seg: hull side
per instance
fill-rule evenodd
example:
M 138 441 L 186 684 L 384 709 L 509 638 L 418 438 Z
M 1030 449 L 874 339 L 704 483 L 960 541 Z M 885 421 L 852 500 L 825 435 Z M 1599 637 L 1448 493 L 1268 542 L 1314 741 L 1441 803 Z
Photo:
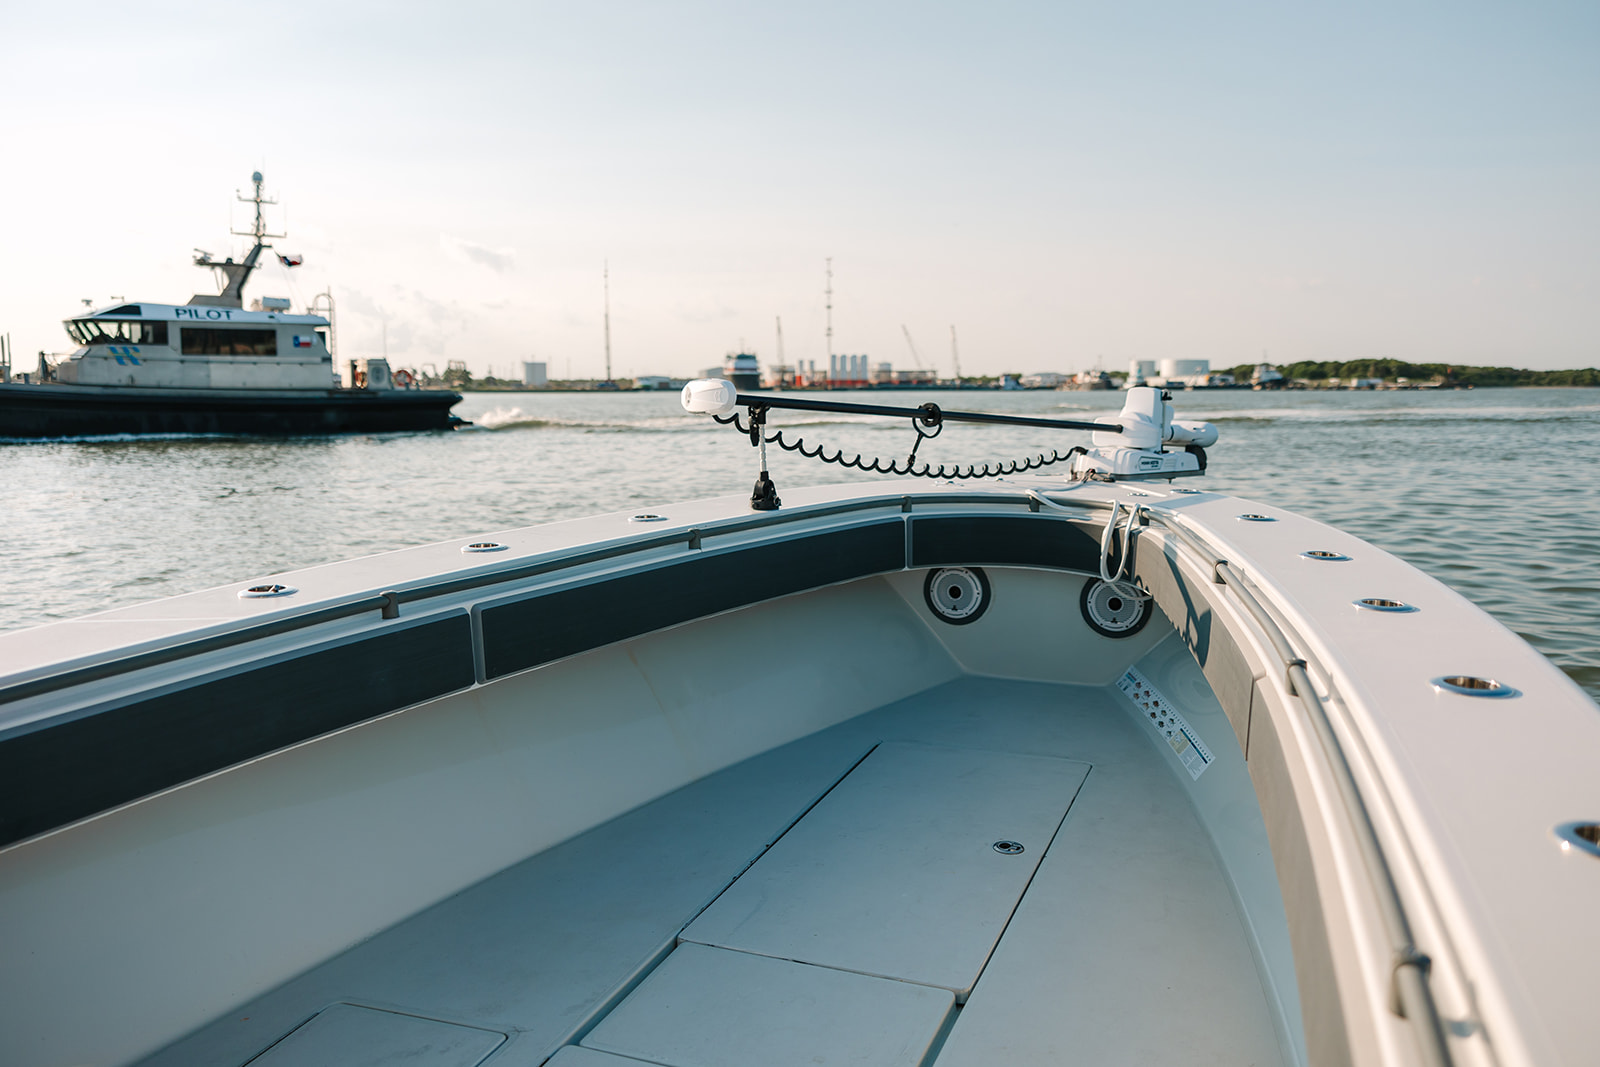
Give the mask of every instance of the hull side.
M 284 436 L 449 429 L 453 424 L 449 409 L 462 398 L 457 393 L 442 391 L 311 390 L 307 391 L 107 389 L 76 386 L 0 385 L 0 437 L 42 438 L 134 434 L 235 434 Z

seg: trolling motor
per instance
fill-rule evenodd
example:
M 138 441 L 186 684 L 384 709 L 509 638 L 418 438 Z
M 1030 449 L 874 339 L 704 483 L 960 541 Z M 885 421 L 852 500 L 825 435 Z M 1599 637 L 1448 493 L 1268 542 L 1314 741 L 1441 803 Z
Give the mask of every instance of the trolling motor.
M 1117 416 L 1103 416 L 1094 420 L 1105 427 L 1092 433 L 1092 448 L 1074 458 L 1071 467 L 1075 480 L 1122 480 L 1181 477 L 1203 474 L 1206 464 L 1204 448 L 1218 440 L 1218 431 L 1212 423 L 1174 419 L 1169 393 L 1153 387 L 1129 388 L 1123 409 Z M 1165 445 L 1176 445 L 1179 451 L 1166 451 Z
M 781 505 L 767 466 L 766 446 L 769 441 L 808 457 L 863 471 L 954 480 L 1024 473 L 1070 459 L 1073 480 L 1167 479 L 1203 473 L 1205 466 L 1204 446 L 1217 440 L 1216 428 L 1206 423 L 1173 420 L 1169 396 L 1158 388 L 1138 387 L 1130 390 L 1121 413 L 1089 422 L 1029 416 L 943 410 L 932 402 L 913 408 L 739 393 L 731 381 L 720 379 L 700 379 L 689 382 L 682 391 L 681 404 L 689 413 L 709 415 L 748 434 L 752 446 L 760 448 L 760 469 L 750 502 L 753 510 L 775 510 Z M 917 464 L 917 452 L 923 440 L 938 436 L 946 420 L 1093 431 L 1093 448 L 1076 447 L 1018 460 L 960 466 Z M 766 433 L 767 415 L 774 408 L 911 418 L 917 437 L 905 461 L 846 457 L 841 449 L 829 456 L 822 446 L 808 447 L 803 439 L 789 441 L 781 431 Z M 742 406 L 748 410 L 748 424 L 742 423 L 735 409 Z M 1178 445 L 1181 451 L 1166 451 L 1166 445 Z

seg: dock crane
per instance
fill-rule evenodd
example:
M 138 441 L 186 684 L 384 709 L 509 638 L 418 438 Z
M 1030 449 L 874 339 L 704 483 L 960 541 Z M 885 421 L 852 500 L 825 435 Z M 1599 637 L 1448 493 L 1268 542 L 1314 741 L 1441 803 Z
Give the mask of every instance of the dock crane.
M 907 326 L 903 324 L 902 329 L 915 366 L 919 370 L 924 369 L 920 355 L 917 349 Z

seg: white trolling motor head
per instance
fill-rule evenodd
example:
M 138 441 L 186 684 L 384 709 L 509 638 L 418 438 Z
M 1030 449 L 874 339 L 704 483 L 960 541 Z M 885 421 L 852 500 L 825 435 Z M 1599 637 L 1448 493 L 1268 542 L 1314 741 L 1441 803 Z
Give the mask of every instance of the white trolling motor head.
M 724 379 L 697 379 L 686 383 L 681 394 L 681 403 L 686 412 L 695 414 L 726 415 L 736 406 L 737 389 L 732 382 Z
M 1161 389 L 1141 386 L 1129 389 L 1122 410 L 1117 416 L 1100 416 L 1094 421 L 1109 426 L 1121 425 L 1121 431 L 1094 431 L 1090 450 L 1072 460 L 1073 477 L 1125 480 L 1194 476 L 1205 472 L 1204 448 L 1218 439 L 1217 427 L 1207 422 L 1173 420 L 1174 409 Z M 1177 447 L 1174 451 L 1165 450 L 1168 445 Z

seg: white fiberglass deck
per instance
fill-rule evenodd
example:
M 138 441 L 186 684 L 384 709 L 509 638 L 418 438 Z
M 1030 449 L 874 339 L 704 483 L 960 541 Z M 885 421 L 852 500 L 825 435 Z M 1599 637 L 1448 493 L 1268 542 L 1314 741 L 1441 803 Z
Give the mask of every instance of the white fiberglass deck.
M 409 1062 L 448 1065 L 598 1067 L 643 1061 L 683 1067 L 728 1063 L 1278 1064 L 1287 1059 L 1229 881 L 1168 757 L 1115 689 L 961 677 L 718 772 L 508 869 L 330 960 L 146 1060 L 147 1065 L 367 1062 L 347 1056 L 353 1040 L 370 1051 L 411 1040 Z M 910 806 L 888 797 L 884 775 L 912 785 Z M 1025 845 L 1019 856 L 991 850 L 1001 838 Z

